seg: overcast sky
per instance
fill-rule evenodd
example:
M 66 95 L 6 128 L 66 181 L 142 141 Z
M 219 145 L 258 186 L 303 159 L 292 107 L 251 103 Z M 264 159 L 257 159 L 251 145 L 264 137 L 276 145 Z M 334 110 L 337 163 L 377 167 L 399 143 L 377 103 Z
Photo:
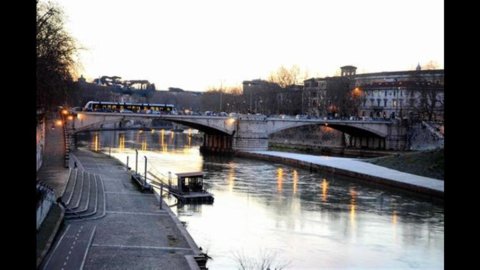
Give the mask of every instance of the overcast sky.
M 414 69 L 418 63 L 422 65 L 434 60 L 442 69 L 444 62 L 444 4 L 442 0 L 243 0 L 236 1 L 224 0 L 57 0 L 66 15 L 66 27 L 84 49 L 81 54 L 82 74 L 89 80 L 102 76 L 119 76 L 126 80 L 143 79 L 155 83 L 157 90 L 172 87 L 202 91 L 211 86 L 227 86 L 240 85 L 243 80 L 265 79 L 282 65 L 286 67 L 297 65 L 312 77 L 334 76 L 342 65 L 357 65 L 357 73 L 403 70 Z

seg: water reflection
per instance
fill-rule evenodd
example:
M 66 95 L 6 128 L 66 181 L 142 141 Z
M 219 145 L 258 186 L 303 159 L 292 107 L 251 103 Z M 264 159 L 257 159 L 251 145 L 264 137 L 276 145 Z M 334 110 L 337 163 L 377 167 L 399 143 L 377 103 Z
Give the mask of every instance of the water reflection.
M 282 191 L 283 177 L 283 170 L 282 168 L 278 168 L 277 171 L 277 189 L 280 193 Z
M 99 141 L 99 135 L 100 134 L 96 133 L 94 135 L 93 141 L 94 139 L 93 146 L 93 150 L 97 152 L 97 150 L 98 152 L 100 148 Z
M 188 137 L 188 145 L 189 149 L 191 147 L 192 135 L 192 129 L 188 129 L 187 133 Z
M 124 163 L 128 155 L 134 163 L 134 149 L 139 149 L 139 168 L 143 168 L 143 155 L 147 156 L 160 173 L 195 171 L 205 172 L 205 187 L 216 196 L 214 205 L 188 205 L 172 208 L 182 221 L 187 222 L 187 228 L 197 244 L 215 258 L 206 265 L 211 269 L 233 269 L 238 268 L 231 254 L 243 250 L 248 258 L 259 259 L 259 248 L 277 253 L 279 260 L 291 262 L 288 269 L 308 269 L 353 268 L 358 269 L 383 268 L 406 269 L 410 268 L 431 269 L 443 269 L 444 224 L 444 207 L 381 188 L 362 185 L 336 175 L 326 175 L 292 167 L 255 160 L 200 155 L 199 150 L 201 139 L 195 140 L 187 134 L 177 133 L 174 140 L 164 138 L 164 129 L 154 133 L 126 132 L 122 135 L 114 132 L 85 135 L 84 141 L 93 149 L 95 144 L 105 150 L 112 145 L 112 155 Z M 170 206 L 176 202 L 171 196 L 165 199 Z M 145 141 L 150 150 L 143 147 Z
M 163 129 L 161 129 L 161 134 L 160 141 L 161 151 L 163 152 L 167 152 L 167 145 L 165 143 L 165 130 Z
M 120 133 L 119 136 L 119 151 L 124 151 L 125 149 L 125 135 L 124 133 Z
M 146 138 L 144 137 L 142 142 L 141 149 L 141 150 L 145 151 L 147 150 L 147 146 L 148 146 Z
M 235 176 L 235 164 L 231 163 L 229 167 L 227 180 L 230 193 L 232 191 L 233 191 Z
M 328 194 L 327 195 L 328 189 L 328 183 L 326 178 L 324 178 L 323 177 L 321 186 L 322 190 L 322 202 L 327 202 L 327 198 Z
M 395 225 L 397 224 L 397 214 L 395 209 L 392 213 L 392 224 Z
M 293 170 L 293 177 L 292 175 L 293 181 L 293 194 L 296 194 L 297 192 L 298 178 L 298 174 L 297 170 Z
M 349 192 L 351 197 L 350 202 L 350 219 L 352 230 L 355 231 L 355 226 L 356 226 L 355 222 L 356 214 L 356 198 L 357 194 L 354 188 L 355 187 L 350 187 L 350 191 Z

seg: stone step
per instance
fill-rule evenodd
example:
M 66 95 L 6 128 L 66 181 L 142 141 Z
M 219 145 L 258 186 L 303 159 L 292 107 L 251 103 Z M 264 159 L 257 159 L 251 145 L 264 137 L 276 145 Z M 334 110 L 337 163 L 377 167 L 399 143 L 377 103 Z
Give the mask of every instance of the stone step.
M 66 205 L 68 205 L 70 202 L 73 195 L 73 191 L 75 187 L 77 180 L 78 169 L 73 169 L 68 180 L 67 179 L 67 184 L 65 190 L 65 191 L 62 197 L 62 202 Z
M 76 215 L 84 213 L 88 210 L 90 203 L 91 198 L 92 200 L 92 194 L 95 194 L 95 185 L 92 174 L 86 172 L 86 183 L 87 187 L 83 190 L 84 194 L 82 197 L 82 200 L 78 209 L 71 209 L 75 211 L 68 211 L 67 210 L 66 215 Z
M 97 214 L 100 198 L 98 197 L 103 196 L 99 193 L 101 193 L 101 184 L 99 179 L 94 175 L 95 182 L 94 180 L 95 192 L 90 196 L 93 196 L 93 201 L 91 198 L 90 201 L 89 206 L 86 212 L 81 214 L 74 213 L 66 215 L 66 219 L 69 220 L 83 219 L 89 217 L 91 217 Z
M 73 210 L 77 208 L 78 208 L 84 192 L 83 192 L 85 184 L 85 171 L 81 170 L 80 172 L 79 170 L 79 180 L 78 178 L 79 183 L 76 190 L 74 190 L 74 193 L 71 201 L 70 204 L 66 205 L 69 208 L 67 209 Z

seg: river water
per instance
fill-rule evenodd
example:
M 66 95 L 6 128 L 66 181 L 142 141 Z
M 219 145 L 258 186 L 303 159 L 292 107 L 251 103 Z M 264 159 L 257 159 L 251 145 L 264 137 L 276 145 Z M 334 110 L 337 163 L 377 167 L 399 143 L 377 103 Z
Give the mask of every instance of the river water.
M 210 205 L 191 205 L 175 206 L 171 208 L 186 225 L 187 229 L 197 244 L 214 259 L 208 261 L 208 269 L 241 269 L 241 263 L 247 268 L 267 262 L 273 267 L 288 269 L 330 269 L 334 268 L 349 269 L 444 269 L 444 206 L 383 188 L 358 183 L 353 179 L 322 173 L 315 173 L 283 164 L 239 158 L 205 157 L 200 154 L 199 147 L 201 140 L 194 136 L 192 131 L 176 132 L 155 130 L 151 131 L 108 131 L 79 134 L 79 145 L 109 154 L 125 163 L 128 155 L 130 168 L 135 169 L 135 149 L 139 149 L 138 170 L 144 172 L 144 155 L 148 158 L 148 169 L 156 174 L 163 174 L 194 171 L 204 171 L 204 187 L 215 196 L 215 202 Z M 171 206 L 177 201 L 172 196 L 164 199 Z

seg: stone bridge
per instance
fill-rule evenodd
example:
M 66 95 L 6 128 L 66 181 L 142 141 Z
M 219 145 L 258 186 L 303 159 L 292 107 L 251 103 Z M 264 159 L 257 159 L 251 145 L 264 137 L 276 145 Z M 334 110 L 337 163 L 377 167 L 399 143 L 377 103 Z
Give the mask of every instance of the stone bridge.
M 231 151 L 268 150 L 268 135 L 287 129 L 310 125 L 324 125 L 340 131 L 350 135 L 349 141 L 345 142 L 345 146 L 375 149 L 381 149 L 404 150 L 406 145 L 406 129 L 396 121 L 382 121 L 372 120 L 366 121 L 315 119 L 276 118 L 254 115 L 240 115 L 233 117 L 207 116 L 177 115 L 156 115 L 152 114 L 79 112 L 72 122 L 74 132 L 78 132 L 102 128 L 107 124 L 111 124 L 115 128 L 121 128 L 124 122 L 137 119 L 147 120 L 160 119 L 184 125 L 205 132 L 203 150 L 218 152 Z

